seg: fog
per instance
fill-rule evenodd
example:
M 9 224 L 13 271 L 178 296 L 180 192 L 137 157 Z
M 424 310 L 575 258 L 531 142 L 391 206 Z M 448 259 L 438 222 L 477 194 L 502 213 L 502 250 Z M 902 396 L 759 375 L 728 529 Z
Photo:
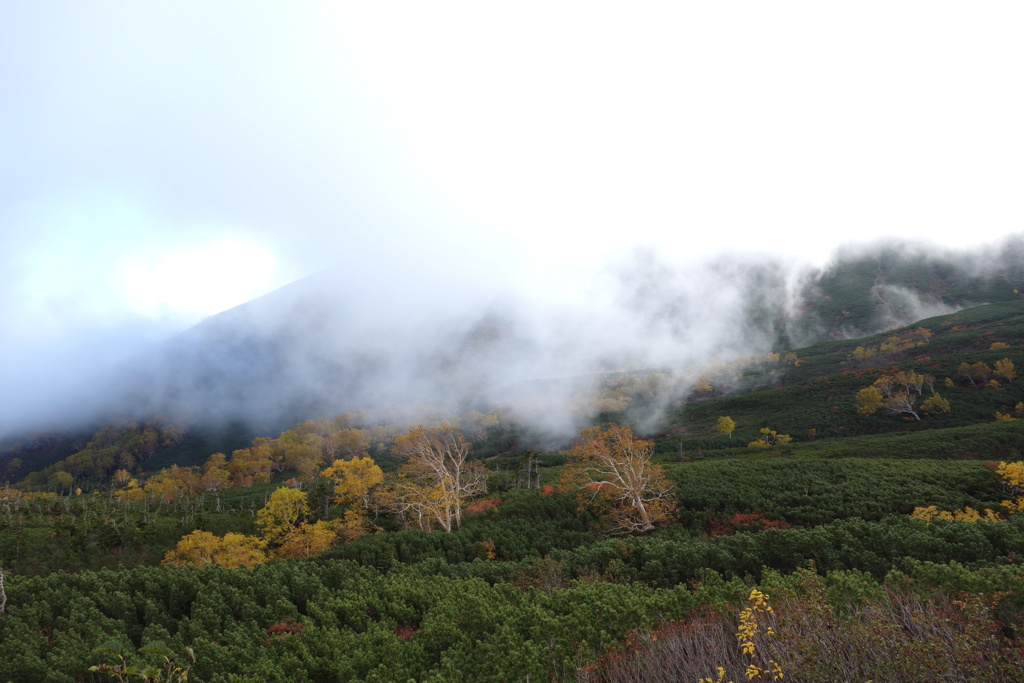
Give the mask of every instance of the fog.
M 68 376 L 89 380 L 62 391 L 61 402 L 27 414 L 24 425 L 69 427 L 79 421 L 162 415 L 182 425 L 221 425 L 242 420 L 259 433 L 274 433 L 303 419 L 367 410 L 378 421 L 399 423 L 452 420 L 468 410 L 493 411 L 530 429 L 538 440 L 565 439 L 601 412 L 598 393 L 610 379 L 627 374 L 652 377 L 658 388 L 630 418 L 644 433 L 658 432 L 665 412 L 683 404 L 703 377 L 739 388 L 736 375 L 774 353 L 822 340 L 865 336 L 983 302 L 985 297 L 1014 298 L 1007 288 L 1024 282 L 1024 236 L 974 250 L 931 249 L 915 243 L 890 243 L 855 249 L 821 268 L 766 255 L 730 255 L 690 264 L 672 264 L 649 249 L 638 249 L 592 273 L 578 285 L 583 297 L 542 299 L 511 290 L 474 289 L 421 272 L 411 278 L 418 286 L 408 290 L 389 272 L 369 274 L 337 265 L 208 319 L 169 339 L 131 347 L 133 352 L 89 373 L 71 372 Z M 843 293 L 846 310 L 836 316 L 825 292 Z M 835 286 L 849 272 L 871 274 Z M 922 275 L 933 289 L 913 285 Z M 977 294 L 975 301 L 963 298 L 964 290 Z M 1011 255 L 1003 264 L 995 254 Z
M 0 334 L 0 435 L 151 406 L 194 417 L 245 414 L 256 419 L 363 403 L 452 405 L 473 400 L 499 405 L 518 395 L 524 416 L 553 431 L 571 429 L 580 418 L 570 401 L 596 373 L 667 368 L 683 377 L 700 366 L 837 334 L 854 335 L 965 303 L 884 283 L 876 293 L 888 308 L 864 328 L 835 329 L 827 319 L 786 324 L 809 301 L 816 272 L 866 246 L 906 239 L 967 268 L 1008 264 L 954 256 L 1020 230 L 1024 95 L 1014 87 L 1024 50 L 1015 32 L 1024 11 L 1014 3 L 991 3 L 968 14 L 934 3 L 863 3 L 849 9 L 806 3 L 704 7 L 657 4 L 628 10 L 574 3 L 488 8 L 472 3 L 397 4 L 376 8 L 331 3 L 181 2 L 162 7 L 112 1 L 96 7 L 6 3 L 0 14 Z M 297 284 L 252 305 L 234 308 L 293 282 Z

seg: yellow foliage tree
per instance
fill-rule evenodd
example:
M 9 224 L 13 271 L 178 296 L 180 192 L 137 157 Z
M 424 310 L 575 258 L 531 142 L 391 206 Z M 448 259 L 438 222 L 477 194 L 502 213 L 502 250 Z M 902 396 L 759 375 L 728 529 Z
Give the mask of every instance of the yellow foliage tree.
M 265 543 L 257 538 L 236 533 L 228 533 L 223 537 L 219 537 L 209 532 L 198 530 L 183 537 L 174 548 L 165 555 L 162 564 L 179 566 L 190 565 L 202 568 L 210 564 L 217 564 L 231 568 L 242 566 L 249 568 L 269 560 L 263 550 Z
M 414 528 L 424 531 L 432 531 L 438 526 L 447 531 L 451 530 L 454 519 L 452 510 L 454 505 L 450 491 L 439 484 L 431 485 L 420 482 L 400 473 L 398 476 L 385 483 L 376 493 L 376 498 L 382 507 L 393 512 L 402 523 L 403 528 Z
M 323 460 L 322 437 L 314 433 L 301 434 L 291 430 L 282 433 L 276 441 L 281 453 L 281 461 L 284 469 L 293 470 L 298 473 L 297 479 L 301 481 L 312 481 Z
M 334 499 L 337 504 L 346 505 L 357 505 L 364 509 L 369 508 L 371 492 L 384 481 L 383 471 L 375 463 L 369 456 L 350 460 L 335 460 L 332 465 L 321 472 L 321 475 L 334 481 Z
M 736 422 L 727 416 L 723 416 L 718 419 L 715 429 L 721 435 L 725 435 L 730 438 L 736 426 Z
M 919 396 L 923 393 L 923 386 L 928 378 L 926 375 L 916 373 L 913 369 L 906 371 L 898 371 L 893 377 L 893 381 L 896 385 L 903 386 L 907 394 L 915 390 Z
M 324 440 L 323 447 L 327 455 L 332 459 L 338 454 L 350 457 L 362 456 L 369 449 L 369 438 L 365 431 L 357 428 L 344 428 L 333 432 Z
M 860 362 L 866 361 L 872 359 L 876 354 L 876 350 L 872 347 L 864 348 L 866 347 L 857 346 L 852 354 L 853 360 Z
M 988 380 L 991 370 L 984 362 L 979 362 L 971 364 L 965 362 L 958 365 L 958 374 L 967 378 L 972 386 L 985 385 Z
M 934 413 L 948 413 L 952 411 L 948 400 L 941 397 L 941 394 L 935 393 L 923 402 L 920 407 L 923 412 Z
M 218 452 L 209 457 L 203 467 L 203 473 L 200 479 L 199 486 L 202 491 L 215 492 L 226 488 L 229 484 L 231 475 L 227 467 L 226 454 Z
M 886 356 L 898 353 L 903 350 L 903 348 L 898 337 L 888 337 L 879 345 L 879 355 Z
M 768 447 L 790 443 L 793 438 L 787 434 L 780 434 L 766 427 L 760 430 L 761 437 L 752 442 L 748 443 L 748 447 Z
M 708 393 L 713 391 L 713 386 L 710 381 L 707 377 L 701 376 L 696 382 L 693 387 L 693 392 L 704 393 Z
M 269 559 L 264 551 L 265 542 L 258 538 L 242 534 L 229 532 L 224 535 L 221 542 L 221 546 L 214 557 L 216 563 L 229 568 L 244 566 L 250 569 L 257 564 L 264 563 Z
M 162 503 L 169 503 L 184 497 L 188 497 L 195 494 L 199 487 L 200 479 L 192 468 L 181 468 L 175 464 L 151 476 L 146 480 L 145 487 L 146 496 L 150 499 Z
M 350 542 L 363 535 L 369 530 L 369 524 L 365 515 L 359 510 L 351 509 L 346 511 L 341 518 L 332 522 L 334 530 L 338 539 L 344 543 Z
M 271 470 L 273 466 L 273 461 L 270 446 L 264 443 L 250 448 L 235 450 L 227 466 L 231 477 L 231 484 L 238 487 L 248 487 L 258 483 L 268 483 L 271 479 Z
M 1011 500 L 1004 500 L 1001 504 L 1010 515 L 1024 511 L 1024 498 L 1021 494 L 1024 490 L 1024 462 L 1017 461 L 1009 463 L 1001 461 L 995 471 L 1001 478 L 1001 483 L 1005 490 L 1015 497 Z M 950 512 L 939 510 L 935 505 L 922 507 L 915 507 L 911 517 L 929 522 L 934 519 L 939 519 L 955 521 L 976 522 L 981 521 L 990 522 L 1001 521 L 1000 517 L 991 510 L 977 511 L 970 507 Z
M 674 484 L 666 478 L 661 467 L 650 462 L 654 449 L 653 442 L 637 438 L 629 427 L 612 424 L 605 428 L 597 427 L 582 430 L 579 438 L 570 449 L 562 477 L 563 483 L 577 490 L 584 498 L 603 503 L 603 514 L 609 523 L 611 533 L 647 532 L 670 521 L 676 505 L 673 495 Z
M 1002 484 L 1009 493 L 1016 498 L 1002 501 L 1001 505 L 1007 509 L 1011 514 L 1024 511 L 1024 496 L 1020 496 L 1024 488 L 1024 462 L 1019 461 L 1008 463 L 1001 461 L 996 471 L 1002 479 Z
M 856 395 L 856 412 L 861 415 L 869 415 L 873 414 L 882 407 L 883 401 L 883 396 L 881 390 L 876 386 L 870 386 L 859 391 Z
M 276 552 L 278 556 L 284 559 L 305 558 L 320 554 L 333 544 L 338 535 L 330 523 L 321 521 L 312 524 L 304 522 L 288 531 Z
M 1024 418 L 1024 402 L 1019 402 L 1012 410 L 1006 413 L 1002 413 L 998 411 L 994 414 L 997 421 L 1010 421 Z
M 998 377 L 1004 379 L 1008 382 L 1012 382 L 1016 375 L 1014 364 L 1011 359 L 1005 358 L 995 362 L 994 367 L 993 374 Z
M 169 551 L 165 556 L 162 563 L 166 565 L 171 564 L 178 566 L 191 565 L 202 568 L 210 564 L 214 564 L 214 557 L 220 545 L 221 539 L 211 532 L 196 530 L 180 539 L 173 550 Z
M 144 489 L 140 487 L 137 479 L 132 478 L 128 480 L 126 486 L 122 489 L 114 492 L 114 497 L 119 500 L 127 502 L 139 502 L 145 499 L 146 493 Z
M 886 399 L 891 396 L 894 389 L 897 386 L 892 375 L 881 375 L 873 384 L 873 386 L 878 388 L 881 392 Z
M 392 503 L 419 516 L 428 515 L 448 533 L 461 525 L 463 503 L 470 497 L 486 491 L 486 469 L 481 464 L 467 462 L 471 446 L 455 426 L 444 424 L 439 427 L 428 429 L 421 425 L 412 428 L 404 435 L 397 438 L 392 448 L 392 453 L 406 461 L 392 487 Z
M 951 521 L 976 522 L 997 522 L 1002 520 L 996 513 L 988 509 L 980 512 L 968 506 L 961 510 L 956 510 L 951 512 L 938 510 L 935 505 L 923 507 L 916 507 L 910 516 L 916 519 L 921 519 L 928 523 L 935 519 Z
M 256 524 L 261 530 L 263 538 L 272 545 L 278 545 L 282 543 L 287 535 L 307 516 L 307 509 L 306 495 L 300 490 L 289 487 L 278 487 L 271 495 L 267 503 L 256 515 Z

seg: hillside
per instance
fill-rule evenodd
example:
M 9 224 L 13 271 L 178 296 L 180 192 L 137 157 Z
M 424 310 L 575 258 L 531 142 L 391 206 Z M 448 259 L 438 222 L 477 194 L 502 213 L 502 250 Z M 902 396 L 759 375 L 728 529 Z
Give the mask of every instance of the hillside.
M 1023 466 L 1000 466 L 1023 459 L 1024 389 L 1013 368 L 1024 367 L 1024 301 L 1008 300 L 932 317 L 862 338 L 836 339 L 715 364 L 687 373 L 662 368 L 533 382 L 519 396 L 568 395 L 582 407 L 583 434 L 557 440 L 492 404 L 464 404 L 415 421 L 395 406 L 303 420 L 286 429 L 258 432 L 245 423 L 184 428 L 159 418 L 110 423 L 85 436 L 39 437 L 32 449 L 49 449 L 45 467 L 19 466 L 0 500 L 0 560 L 8 601 L 0 622 L 0 670 L 11 680 L 105 680 L 102 667 L 149 664 L 188 668 L 188 680 L 653 680 L 669 670 L 678 680 L 722 675 L 741 681 L 751 666 L 784 672 L 787 680 L 916 680 L 923 669 L 945 680 L 1019 680 L 1024 604 Z M 593 477 L 594 457 L 617 452 L 611 434 L 639 454 L 624 462 L 652 473 L 641 489 L 652 509 L 644 520 L 615 497 L 619 487 Z M 887 411 L 884 401 L 866 415 L 857 394 L 885 380 L 905 383 L 916 415 Z M 431 439 L 466 458 L 459 473 L 433 480 L 428 463 Z M 511 335 L 493 318 L 466 348 Z M 629 423 L 656 436 L 650 445 L 612 424 Z M 752 624 L 753 652 L 739 647 L 733 634 Z M 715 430 L 722 416 L 734 423 L 728 435 Z M 938 394 L 950 408 L 923 409 Z
M 996 412 L 1007 412 L 1024 399 L 1024 386 L 1019 382 L 1003 380 L 978 386 L 959 372 L 961 364 L 983 363 L 990 367 L 1004 358 L 1021 368 L 1024 358 L 1024 302 L 1017 301 L 976 307 L 922 321 L 865 338 L 822 342 L 793 352 L 798 360 L 771 374 L 752 372 L 735 380 L 737 385 L 750 387 L 723 396 L 699 395 L 666 416 L 667 429 L 676 431 L 684 449 L 724 447 L 734 441 L 742 445 L 755 439 L 762 426 L 792 435 L 796 441 L 858 437 L 862 435 L 952 428 L 991 422 Z M 951 412 L 932 415 L 923 420 L 903 419 L 879 412 L 870 416 L 858 415 L 855 409 L 856 394 L 882 376 L 901 370 L 934 376 L 935 389 L 951 403 Z M 718 438 L 713 425 L 721 415 L 731 416 L 738 426 L 729 440 Z M 859 360 L 855 356 L 857 349 L 878 349 L 888 342 L 894 351 Z M 923 328 L 932 334 L 923 342 L 915 331 Z
M 51 401 L 54 413 L 1 440 L 28 442 L 32 431 L 93 432 L 105 422 L 125 418 L 143 421 L 159 415 L 177 424 L 222 429 L 224 424 L 243 420 L 253 433 L 271 435 L 304 418 L 402 405 L 456 411 L 465 406 L 515 404 L 523 414 L 539 413 L 532 426 L 567 437 L 578 417 L 567 405 L 577 389 L 562 380 L 655 368 L 688 371 L 743 356 L 788 351 L 828 340 L 862 337 L 977 304 L 1019 301 L 1024 241 L 1018 237 L 991 248 L 946 253 L 907 243 L 846 251 L 827 267 L 805 270 L 777 260 L 739 256 L 688 269 L 661 262 L 654 253 L 626 259 L 585 305 L 572 306 L 455 289 L 442 295 L 395 288 L 385 272 L 368 281 L 340 268 L 326 270 L 207 319 L 160 346 L 142 349 L 115 370 Z
M 608 374 L 586 378 L 531 383 L 506 393 L 524 403 L 550 392 L 577 403 L 577 410 L 597 410 L 596 421 L 630 423 L 657 436 L 659 452 L 682 454 L 733 448 L 739 452 L 766 427 L 793 437 L 794 445 L 813 441 L 819 450 L 835 439 L 954 428 L 992 422 L 996 413 L 1009 414 L 1024 398 L 1024 384 L 992 376 L 978 386 L 960 371 L 961 365 L 982 363 L 990 369 L 1003 360 L 1024 368 L 1024 302 L 1014 301 L 971 308 L 859 339 L 825 341 L 778 355 L 710 367 L 702 376 L 651 371 Z M 147 471 L 173 465 L 198 466 L 213 452 L 244 448 L 254 436 L 272 436 L 283 429 L 236 419 L 221 424 L 201 422 L 185 429 L 159 418 L 150 422 L 125 421 L 102 437 L 63 434 L 38 437 L 32 449 L 7 449 L 0 457 L 0 465 L 11 479 L 44 488 L 58 470 L 72 473 L 75 487 L 104 487 L 116 468 L 144 466 Z M 919 390 L 918 403 L 937 392 L 950 403 L 951 411 L 929 414 L 923 419 L 889 415 L 880 410 L 865 416 L 856 412 L 856 393 L 898 370 L 931 377 L 930 389 Z M 478 454 L 492 456 L 506 453 L 513 458 L 527 448 L 556 448 L 569 439 L 546 436 L 496 405 L 476 404 L 482 412 L 436 408 L 432 419 L 458 422 L 497 409 L 494 427 L 478 427 L 474 433 Z M 424 419 L 397 405 L 382 411 L 362 411 L 364 424 L 401 424 Z M 729 416 L 736 424 L 735 432 L 723 439 L 714 428 L 720 416 Z M 155 431 L 150 445 L 143 448 L 141 438 L 150 423 Z M 375 457 L 388 459 L 387 448 L 377 448 Z M 1001 450 L 991 457 L 1011 457 Z

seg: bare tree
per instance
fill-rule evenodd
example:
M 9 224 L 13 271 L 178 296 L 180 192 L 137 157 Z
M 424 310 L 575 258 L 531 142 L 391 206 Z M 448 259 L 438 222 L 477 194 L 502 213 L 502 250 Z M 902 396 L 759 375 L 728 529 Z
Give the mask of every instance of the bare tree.
M 466 499 L 486 491 L 486 469 L 479 463 L 467 463 L 471 446 L 455 426 L 448 425 L 427 429 L 421 425 L 410 429 L 408 433 L 396 439 L 392 453 L 407 460 L 394 487 L 406 502 L 417 501 L 447 532 L 461 525 L 463 503 Z
M 921 419 L 915 410 L 914 405 L 916 398 L 904 391 L 894 392 L 893 395 L 885 400 L 883 406 L 889 412 L 896 415 L 905 414 L 911 415 L 917 420 Z

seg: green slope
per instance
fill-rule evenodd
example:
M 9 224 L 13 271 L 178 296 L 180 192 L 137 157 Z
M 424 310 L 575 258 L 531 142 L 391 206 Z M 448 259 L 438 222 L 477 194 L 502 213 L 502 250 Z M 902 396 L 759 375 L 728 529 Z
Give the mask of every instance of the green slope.
M 708 451 L 742 446 L 756 438 L 760 429 L 766 427 L 792 436 L 795 443 L 817 442 L 820 448 L 824 440 L 978 426 L 976 431 L 985 432 L 994 423 L 996 411 L 1007 412 L 1024 399 L 1024 380 L 999 380 L 998 385 L 978 389 L 958 373 L 960 363 L 993 365 L 1001 359 L 1009 359 L 1024 371 L 1024 302 L 1013 301 L 975 307 L 952 314 L 923 320 L 913 325 L 864 338 L 824 342 L 795 350 L 800 362 L 771 377 L 772 386 L 765 388 L 765 378 L 754 373 L 740 381 L 753 389 L 690 402 L 667 415 L 659 450 Z M 880 375 L 898 370 L 933 375 L 934 389 L 951 403 L 951 413 L 924 416 L 922 420 L 879 413 L 868 416 L 856 414 L 856 392 L 871 385 Z M 861 362 L 852 356 L 858 347 L 876 349 L 894 337 L 917 345 Z M 713 428 L 719 416 L 730 416 L 738 426 L 731 439 L 718 436 Z M 912 334 L 921 327 L 933 333 L 926 344 Z M 1010 345 L 1006 348 L 990 350 L 995 342 Z M 885 449 L 874 443 L 870 449 L 876 453 Z M 931 394 L 926 387 L 919 402 Z

